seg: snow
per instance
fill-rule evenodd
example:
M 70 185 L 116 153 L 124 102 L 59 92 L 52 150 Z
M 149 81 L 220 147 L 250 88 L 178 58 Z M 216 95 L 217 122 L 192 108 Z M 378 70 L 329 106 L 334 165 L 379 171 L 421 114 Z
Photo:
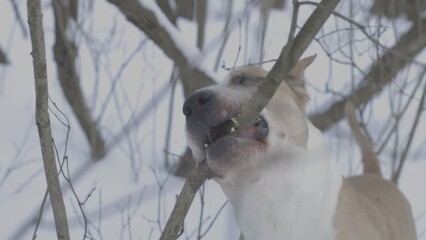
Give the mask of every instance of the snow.
M 96 163 L 89 161 L 90 151 L 80 127 L 63 95 L 57 79 L 52 51 L 53 41 L 53 20 L 50 5 L 43 5 L 50 95 L 52 99 L 70 120 L 71 130 L 68 145 L 69 169 L 79 200 L 85 200 L 89 192 L 94 191 L 83 206 L 91 224 L 89 229 L 94 239 L 157 239 L 183 183 L 183 179 L 172 176 L 164 169 L 164 142 L 167 130 L 170 89 L 166 89 L 164 95 L 160 94 L 169 83 L 172 62 L 151 42 L 147 42 L 124 69 L 116 87 L 115 95 L 106 106 L 105 112 L 99 123 L 108 143 L 118 134 L 125 123 L 136 121 L 140 124 L 112 148 L 106 158 Z M 30 222 L 39 210 L 46 187 L 39 147 L 37 130 L 34 121 L 34 88 L 30 41 L 22 37 L 9 2 L 0 0 L 1 30 L 0 45 L 9 57 L 11 64 L 7 66 L 0 65 L 0 239 L 12 239 L 25 222 Z M 105 1 L 93 1 L 93 10 L 80 12 L 84 18 L 80 26 L 91 39 L 79 38 L 80 50 L 78 64 L 82 78 L 81 83 L 93 115 L 98 118 L 113 84 L 113 80 L 122 67 L 122 62 L 146 39 L 140 31 L 132 27 L 115 7 Z M 141 4 L 155 13 L 162 26 L 169 32 L 176 44 L 195 67 L 205 72 L 212 78 L 218 81 L 228 72 L 220 68 L 218 72 L 212 71 L 222 35 L 223 19 L 208 18 L 209 30 L 206 39 L 206 50 L 200 51 L 194 46 L 195 32 L 194 24 L 188 21 L 179 20 L 179 30 L 170 24 L 153 0 L 142 0 Z M 245 1 L 237 1 L 234 11 L 236 15 L 230 36 L 223 57 L 228 66 L 234 62 L 239 44 L 243 45 L 238 63 L 244 63 L 253 57 L 256 41 L 251 38 L 245 46 L 245 27 L 241 26 L 242 40 L 239 36 L 238 18 L 248 18 L 250 23 L 249 30 L 254 32 L 259 21 L 252 9 L 245 9 Z M 426 210 L 426 194 L 421 183 L 425 181 L 426 166 L 423 151 L 419 160 L 407 162 L 401 177 L 400 187 L 412 204 L 414 215 L 418 216 Z M 333 74 L 336 89 L 344 88 L 350 80 L 348 68 L 343 66 L 329 67 L 327 57 L 315 42 L 305 54 L 318 53 L 317 59 L 306 72 L 306 77 L 312 85 L 322 90 L 329 74 Z M 350 139 L 345 123 L 340 123 L 334 131 L 324 133 L 344 173 L 349 173 L 347 159 L 356 167 L 359 156 Z M 276 59 L 285 39 L 289 21 L 288 13 L 273 12 L 265 54 L 265 59 Z M 179 85 L 172 106 L 174 110 L 170 153 L 180 155 L 185 148 L 184 119 L 181 110 L 184 97 Z M 229 204 L 227 204 L 212 227 L 203 239 L 238 239 L 239 231 Z M 226 200 L 219 186 L 212 180 L 206 184 L 203 232 L 206 228 Z M 62 183 L 72 239 L 83 239 L 84 228 L 80 225 L 82 220 L 75 197 L 69 189 L 69 185 L 62 179 Z M 183 239 L 196 239 L 201 206 L 200 197 L 196 196 L 187 218 Z M 51 210 L 47 205 L 38 233 L 38 239 L 56 239 Z M 64 150 L 66 128 L 50 113 L 54 138 L 61 155 Z M 316 111 L 330 97 L 309 87 L 312 98 L 309 111 Z M 384 112 L 373 116 L 379 119 L 368 129 L 372 130 L 386 121 Z M 18 239 L 31 239 L 34 228 L 32 224 Z M 381 94 L 374 109 L 380 109 L 380 105 L 388 104 L 386 94 Z M 17 1 L 22 18 L 26 20 L 26 4 L 22 1 Z M 417 221 L 418 233 L 426 229 L 426 218 Z M 153 110 L 143 118 L 133 119 L 148 110 Z M 423 141 L 420 136 L 416 141 L 416 148 L 420 148 Z M 424 132 L 425 126 L 424 120 L 419 128 L 419 132 Z M 99 54 L 99 61 L 95 61 L 94 48 Z M 162 183 L 167 179 L 161 191 L 157 179 Z M 390 155 L 385 155 L 384 162 L 389 163 Z M 169 155 L 172 160 L 177 161 L 175 155 Z M 94 71 L 95 67 L 99 67 L 99 72 Z M 138 179 L 133 175 L 138 172 Z
M 182 33 L 177 30 L 171 23 L 162 11 L 158 6 L 153 0 L 147 0 L 145 1 L 140 1 L 141 5 L 150 10 L 155 14 L 160 25 L 164 27 L 171 37 L 178 48 L 188 60 L 189 64 L 194 67 L 199 69 L 207 74 L 211 79 L 215 80 L 219 79 L 214 72 L 211 71 L 209 67 L 206 67 L 203 61 L 204 57 L 203 53 L 196 48 L 192 45 L 188 44 L 188 39 L 183 36 Z

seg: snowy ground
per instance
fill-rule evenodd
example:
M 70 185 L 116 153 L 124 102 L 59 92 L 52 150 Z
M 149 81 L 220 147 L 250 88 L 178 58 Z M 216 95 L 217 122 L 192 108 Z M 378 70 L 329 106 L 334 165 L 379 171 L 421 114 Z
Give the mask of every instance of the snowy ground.
M 89 160 L 89 149 L 79 126 L 63 96 L 57 80 L 51 48 L 53 44 L 51 7 L 46 3 L 44 7 L 50 91 L 51 98 L 70 120 L 71 129 L 67 152 L 72 183 L 81 202 L 85 200 L 84 211 L 89 222 L 90 236 L 96 239 L 157 239 L 166 220 L 184 180 L 170 175 L 164 169 L 164 146 L 168 116 L 170 89 L 164 97 L 158 97 L 164 86 L 168 84 L 170 73 L 171 62 L 148 41 L 144 47 L 144 54 L 138 54 L 122 73 L 118 91 L 107 107 L 100 123 L 107 141 L 111 140 L 133 113 L 139 113 L 145 109 L 151 109 L 150 113 L 130 135 L 112 147 L 106 158 L 94 164 Z M 38 213 L 46 188 L 36 126 L 34 122 L 34 89 L 30 40 L 22 38 L 8 1 L 1 1 L 0 44 L 7 52 L 11 63 L 8 67 L 0 66 L 0 239 L 30 239 L 34 230 L 33 219 Z M 123 36 L 110 45 L 126 42 L 124 48 L 112 49 L 106 58 L 102 61 L 99 87 L 95 88 L 96 78 L 87 43 L 82 40 L 80 62 L 82 81 L 86 95 L 95 116 L 100 115 L 113 78 L 119 71 L 120 65 L 144 39 L 139 32 L 127 24 L 124 18 L 109 4 L 97 1 L 94 15 L 98 19 L 92 24 L 100 39 L 107 41 L 110 26 L 116 21 L 118 33 Z M 203 239 L 237 239 L 239 234 L 229 206 L 218 185 L 210 180 L 205 187 L 202 233 L 198 232 L 202 198 L 196 198 L 187 219 L 183 239 L 196 239 L 198 234 L 206 234 Z M 419 152 L 418 157 L 407 162 L 400 181 L 400 187 L 410 201 L 417 220 L 417 232 L 426 240 L 426 192 L 424 187 L 426 167 L 425 152 Z M 357 149 L 346 150 L 354 143 L 349 138 L 345 123 L 340 123 L 336 131 L 327 133 L 331 149 L 335 150 L 344 174 L 349 170 L 347 160 L 358 159 Z M 75 195 L 70 191 L 68 183 L 62 180 L 72 239 L 83 239 L 84 226 Z M 173 104 L 173 123 L 170 153 L 181 154 L 185 147 L 181 107 L 183 100 L 182 93 L 178 89 Z M 280 49 L 289 21 L 283 21 L 283 16 L 277 14 L 271 18 L 271 29 L 281 29 L 273 32 L 268 40 L 267 56 L 273 58 Z M 315 45 L 306 52 L 319 54 L 318 59 L 307 72 L 306 78 L 318 87 L 323 81 L 314 79 L 321 73 L 325 75 L 327 59 Z M 39 239 L 55 239 L 54 223 L 49 206 L 44 214 L 37 234 Z M 65 146 L 67 129 L 51 114 L 55 142 L 62 157 Z M 238 44 L 238 34 L 231 36 L 230 42 L 235 43 L 224 56 L 227 63 L 233 62 Z M 194 42 L 193 25 L 182 21 L 179 25 L 190 33 L 185 35 L 190 45 Z M 315 95 L 310 111 L 322 106 L 325 97 Z M 214 62 L 215 54 L 207 54 L 204 65 L 208 66 Z M 214 31 L 209 31 L 207 39 L 211 39 L 220 34 L 221 27 Z M 344 76 L 344 69 L 335 68 L 333 75 Z M 21 12 L 26 20 L 25 4 L 21 3 Z M 212 26 L 221 24 L 217 19 L 211 21 Z M 424 121 L 418 131 L 424 131 L 426 127 Z M 223 76 L 227 71 L 219 70 L 218 75 Z M 211 49 L 218 49 L 213 40 Z M 30 227 L 24 229 L 25 223 L 31 223 Z M 215 218 L 218 212 L 224 206 L 223 211 Z M 376 104 L 387 104 L 377 100 Z M 213 228 L 208 227 L 213 220 Z M 168 157 L 177 160 L 174 155 Z

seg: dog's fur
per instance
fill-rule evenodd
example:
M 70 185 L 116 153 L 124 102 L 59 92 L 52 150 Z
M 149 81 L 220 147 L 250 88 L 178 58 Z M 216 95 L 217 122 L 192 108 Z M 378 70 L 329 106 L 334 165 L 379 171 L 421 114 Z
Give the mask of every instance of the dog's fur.
M 364 173 L 357 177 L 343 178 L 336 163 L 332 161 L 321 132 L 311 124 L 304 114 L 309 97 L 304 86 L 304 71 L 314 60 L 315 56 L 301 59 L 280 86 L 270 102 L 261 113 L 259 120 L 253 126 L 240 129 L 234 119 L 256 90 L 258 84 L 268 73 L 256 66 L 233 71 L 223 83 L 199 90 L 186 100 L 184 107 L 188 143 L 196 159 L 200 161 L 206 159 L 218 182 L 232 205 L 242 233 L 246 240 L 280 239 L 287 240 L 327 239 L 356 240 L 416 240 L 414 224 L 410 207 L 406 199 L 394 185 L 381 177 L 379 164 L 370 144 L 363 142 L 363 136 L 351 114 L 351 127 L 363 153 Z M 347 113 L 354 110 L 348 107 Z

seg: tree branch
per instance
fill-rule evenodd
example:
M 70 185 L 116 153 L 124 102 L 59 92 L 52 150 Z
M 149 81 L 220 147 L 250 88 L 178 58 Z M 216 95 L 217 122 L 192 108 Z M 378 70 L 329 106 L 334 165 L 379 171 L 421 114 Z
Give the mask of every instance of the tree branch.
M 160 240 L 166 240 L 177 239 L 183 230 L 183 226 L 184 220 L 189 209 L 198 190 L 204 182 L 208 179 L 212 177 L 212 173 L 209 169 L 206 161 L 202 161 L 204 162 L 199 163 L 195 169 L 191 173 L 185 182 L 180 194 L 179 195 L 172 211 L 160 238 Z
M 8 59 L 6 55 L 0 47 L 0 64 L 7 64 L 9 63 Z
M 201 69 L 197 62 L 197 58 L 201 57 L 201 53 L 198 49 L 187 46 L 183 50 L 180 45 L 181 44 L 186 42 L 178 31 L 159 8 L 155 3 L 142 3 L 137 0 L 106 0 L 113 4 L 124 14 L 127 19 L 146 34 L 149 38 L 155 42 L 158 46 L 168 57 L 174 61 L 179 70 L 180 74 L 191 76 L 191 78 L 183 77 L 181 78 L 185 88 L 185 93 L 189 94 L 197 89 L 205 86 L 214 84 L 216 82 L 207 74 L 205 70 Z M 190 55 L 187 53 L 182 51 L 189 51 Z
M 265 81 L 261 82 L 256 92 L 244 107 L 237 119 L 238 123 L 242 127 L 251 125 L 257 116 L 267 104 L 270 100 L 283 79 L 286 77 L 290 70 L 295 64 L 319 31 L 332 12 L 340 1 L 341 0 L 322 0 L 320 4 L 322 7 L 317 7 L 298 33 L 292 42 L 290 42 L 284 46 L 277 61 L 268 74 Z
M 52 136 L 48 108 L 48 89 L 46 61 L 45 45 L 42 21 L 42 16 L 40 4 L 40 0 L 27 0 L 28 18 L 32 47 L 32 53 L 34 70 L 36 97 L 36 122 L 39 134 L 41 150 L 50 200 L 52 204 L 53 212 L 58 239 L 70 240 L 66 211 L 64 204 L 63 197 L 58 176 L 52 141 Z
M 76 68 L 76 45 L 67 37 L 68 24 L 67 24 L 70 17 L 70 11 L 59 1 L 52 1 L 55 21 L 55 34 L 54 55 L 57 67 L 59 81 L 64 95 L 71 107 L 77 119 L 85 134 L 90 146 L 92 159 L 98 160 L 105 156 L 107 150 L 99 128 L 94 120 L 86 103 L 83 92 L 80 85 L 80 78 L 78 75 Z
M 400 38 L 398 42 L 381 57 L 370 67 L 370 71 L 366 74 L 357 89 L 353 91 L 350 95 L 335 102 L 327 109 L 324 111 L 319 113 L 313 114 L 310 118 L 313 124 L 321 130 L 326 130 L 342 119 L 345 102 L 350 99 L 354 100 L 355 107 L 365 103 L 371 99 L 371 97 L 377 94 L 388 84 L 392 81 L 399 71 L 405 67 L 408 63 L 412 62 L 414 57 L 426 47 L 426 17 L 417 22 Z
M 408 153 L 419 123 L 420 121 L 421 116 L 424 110 L 424 106 L 426 97 L 426 83 L 425 83 L 419 105 L 417 109 L 413 124 L 408 135 L 408 139 L 406 145 L 401 154 L 397 169 L 396 170 L 392 175 L 392 180 L 396 185 L 398 181 L 402 171 L 402 169 L 407 158 Z M 421 79 L 418 80 L 421 81 Z
M 197 29 L 198 27 L 197 36 L 197 47 L 201 50 L 202 50 L 204 45 L 205 32 L 207 13 L 207 0 L 199 0 L 196 2 L 197 6 L 197 25 L 198 23 Z
M 17 3 L 16 1 L 18 0 L 10 0 L 15 16 L 16 19 L 21 30 L 22 34 L 23 37 L 26 38 L 28 37 L 28 35 L 27 31 L 25 27 L 25 24 L 19 11 L 19 8 Z

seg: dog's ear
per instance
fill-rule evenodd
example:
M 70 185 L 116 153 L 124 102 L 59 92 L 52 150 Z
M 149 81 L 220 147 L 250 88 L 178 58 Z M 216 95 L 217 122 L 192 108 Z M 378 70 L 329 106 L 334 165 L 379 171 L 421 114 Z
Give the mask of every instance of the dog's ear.
M 305 69 L 315 60 L 316 56 L 316 54 L 305 58 L 301 59 L 291 70 L 285 81 L 290 88 L 298 95 L 299 104 L 302 109 L 304 109 L 309 99 L 309 97 L 307 93 L 305 88 L 304 73 Z
M 316 54 L 310 56 L 299 60 L 297 64 L 290 70 L 289 76 L 296 79 L 297 80 L 303 81 L 304 73 L 305 69 L 315 60 L 316 56 Z

